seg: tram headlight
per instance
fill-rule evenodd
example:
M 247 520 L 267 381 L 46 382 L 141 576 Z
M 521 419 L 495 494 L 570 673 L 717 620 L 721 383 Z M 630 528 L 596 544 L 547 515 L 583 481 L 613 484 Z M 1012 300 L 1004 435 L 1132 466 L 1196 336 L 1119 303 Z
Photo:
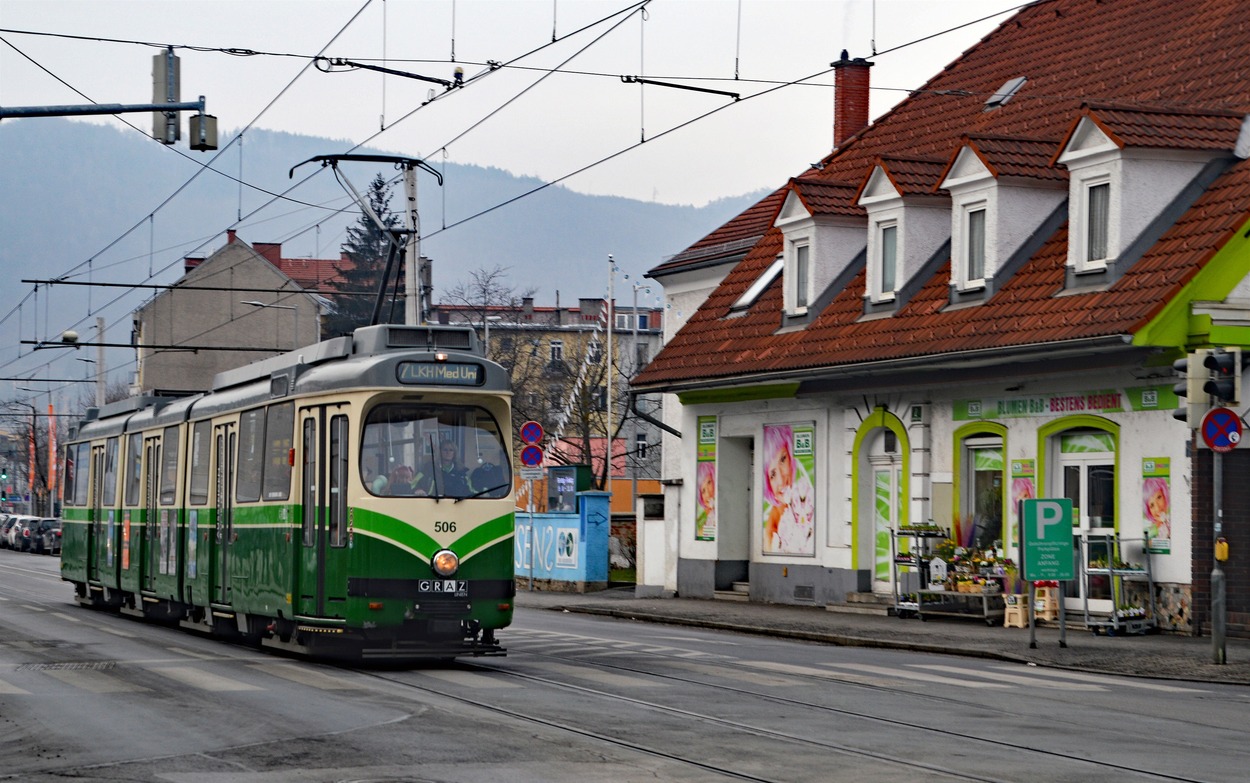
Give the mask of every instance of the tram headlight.
M 454 552 L 444 549 L 436 553 L 431 560 L 431 564 L 435 572 L 439 575 L 445 577 L 451 577 L 457 572 L 459 565 L 459 558 Z

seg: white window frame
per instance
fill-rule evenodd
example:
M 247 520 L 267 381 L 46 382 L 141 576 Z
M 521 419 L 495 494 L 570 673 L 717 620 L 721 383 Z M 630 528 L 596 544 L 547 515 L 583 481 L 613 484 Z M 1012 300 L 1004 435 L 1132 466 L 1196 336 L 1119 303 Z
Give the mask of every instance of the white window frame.
M 901 219 L 892 218 L 876 222 L 874 226 L 874 236 L 873 265 L 875 273 L 873 284 L 875 301 L 893 301 L 897 292 L 902 231 Z M 893 230 L 894 241 L 890 288 L 886 288 L 886 276 L 885 241 L 886 231 Z
M 554 363 L 563 361 L 563 341 L 559 340 L 553 340 L 549 342 L 549 349 L 550 363 Z
M 980 201 L 963 207 L 961 219 L 961 247 L 959 253 L 959 281 L 961 290 L 971 290 L 985 287 L 985 272 L 988 261 L 989 237 L 989 210 L 987 201 Z M 978 249 L 973 230 L 973 219 L 978 213 L 981 217 L 981 227 L 979 240 L 980 268 L 975 275 L 972 266 L 974 250 Z
M 792 268 L 794 272 L 792 299 L 794 305 L 791 311 L 795 314 L 806 314 L 810 300 L 811 272 L 811 244 L 808 238 L 789 243 L 793 259 Z
M 1114 262 L 1117 253 L 1118 233 L 1114 220 L 1118 202 L 1117 191 L 1119 179 L 1111 166 L 1097 165 L 1082 171 L 1074 172 L 1072 177 L 1069 240 L 1069 264 L 1075 273 L 1098 272 L 1105 270 L 1109 263 Z M 1106 224 L 1105 229 L 1106 251 L 1104 258 L 1090 259 L 1091 191 L 1100 186 L 1107 186 Z
M 1081 244 L 1078 266 L 1082 266 L 1087 269 L 1104 269 L 1111 256 L 1111 176 L 1105 175 L 1081 181 L 1082 195 L 1081 215 L 1083 224 L 1080 238 Z M 1100 257 L 1093 257 L 1091 236 L 1095 228 L 1094 204 L 1092 194 L 1096 188 L 1105 188 L 1106 198 L 1101 226 L 1103 251 Z

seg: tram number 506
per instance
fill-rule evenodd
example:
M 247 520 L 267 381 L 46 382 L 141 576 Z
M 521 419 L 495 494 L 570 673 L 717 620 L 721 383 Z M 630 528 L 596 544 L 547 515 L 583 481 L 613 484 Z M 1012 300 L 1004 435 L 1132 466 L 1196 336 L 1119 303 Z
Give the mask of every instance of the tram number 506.
M 453 521 L 436 521 L 434 526 L 435 528 L 435 532 L 442 533 L 452 533 L 456 532 L 456 523 Z

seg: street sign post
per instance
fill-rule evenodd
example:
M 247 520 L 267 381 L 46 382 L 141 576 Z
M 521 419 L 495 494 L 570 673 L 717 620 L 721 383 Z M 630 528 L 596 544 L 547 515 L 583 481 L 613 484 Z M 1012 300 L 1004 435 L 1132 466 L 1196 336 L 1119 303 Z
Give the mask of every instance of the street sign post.
M 525 445 L 520 454 L 521 463 L 525 466 L 520 471 L 522 479 L 528 481 L 529 549 L 529 569 L 528 590 L 533 592 L 535 579 L 534 568 L 534 551 L 535 547 L 534 534 L 534 511 L 533 480 L 542 480 L 543 472 L 541 465 L 544 459 L 543 449 L 538 445 L 544 436 L 543 426 L 537 421 L 529 420 L 522 424 L 519 430 L 519 437 Z
M 1029 609 L 1030 647 L 1035 648 L 1035 581 L 1068 581 L 1075 578 L 1075 550 L 1072 530 L 1074 514 L 1072 501 L 1068 497 L 1022 500 L 1021 534 L 1022 540 L 1023 577 L 1029 584 L 1028 603 Z M 1066 647 L 1066 621 L 1062 586 L 1058 591 L 1060 638 L 1060 647 Z
M 519 432 L 520 437 L 523 443 L 531 445 L 536 445 L 542 440 L 544 433 L 542 425 L 536 421 L 530 420 L 521 425 Z

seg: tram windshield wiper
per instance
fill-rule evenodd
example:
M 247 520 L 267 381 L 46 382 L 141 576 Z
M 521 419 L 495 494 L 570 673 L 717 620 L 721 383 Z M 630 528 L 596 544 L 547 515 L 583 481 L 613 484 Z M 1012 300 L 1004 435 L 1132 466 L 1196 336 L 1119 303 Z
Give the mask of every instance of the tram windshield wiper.
M 470 495 L 456 498 L 454 502 L 457 503 L 465 499 L 470 499 L 477 498 L 483 495 L 503 489 L 509 486 L 508 482 L 495 486 L 483 489 Z

